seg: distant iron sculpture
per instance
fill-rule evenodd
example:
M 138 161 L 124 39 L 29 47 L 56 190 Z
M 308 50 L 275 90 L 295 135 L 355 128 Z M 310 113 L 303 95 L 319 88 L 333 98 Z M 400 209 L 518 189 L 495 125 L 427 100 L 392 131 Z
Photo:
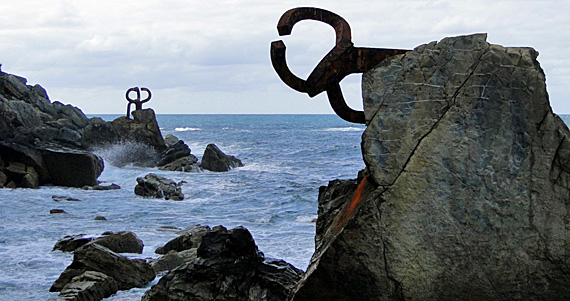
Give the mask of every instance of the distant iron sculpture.
M 297 22 L 304 20 L 314 20 L 323 22 L 332 26 L 336 34 L 336 44 L 314 69 L 307 79 L 303 80 L 294 75 L 287 66 L 285 53 L 286 47 L 282 40 L 271 42 L 271 55 L 272 65 L 283 82 L 295 90 L 308 94 L 311 98 L 326 90 L 332 108 L 338 116 L 347 121 L 355 123 L 365 123 L 364 111 L 355 111 L 346 104 L 340 86 L 340 81 L 349 74 L 356 73 L 363 73 L 371 69 L 386 58 L 408 52 L 410 50 L 354 47 L 351 41 L 351 32 L 349 24 L 341 17 L 329 11 L 312 7 L 300 7 L 289 10 L 282 15 L 278 23 L 277 28 L 280 36 L 289 35 Z
M 125 96 L 127 101 L 129 102 L 127 106 L 127 118 L 130 118 L 130 113 L 131 105 L 134 104 L 135 106 L 135 110 L 141 110 L 142 108 L 142 104 L 147 102 L 151 99 L 152 95 L 149 89 L 144 87 L 140 88 L 138 87 L 134 87 L 129 89 L 128 89 Z M 148 97 L 143 100 L 141 100 L 141 91 L 143 91 L 147 92 L 147 96 Z M 132 92 L 136 92 L 136 98 L 134 99 L 130 98 L 129 94 Z

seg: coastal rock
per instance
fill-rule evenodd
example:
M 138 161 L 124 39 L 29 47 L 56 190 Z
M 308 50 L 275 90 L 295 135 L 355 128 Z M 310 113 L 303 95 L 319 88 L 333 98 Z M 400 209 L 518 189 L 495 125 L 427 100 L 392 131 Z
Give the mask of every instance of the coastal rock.
M 120 140 L 115 128 L 111 122 L 105 122 L 102 118 L 96 117 L 90 120 L 88 125 L 83 129 L 83 134 L 81 142 L 82 145 L 87 148 L 105 145 L 109 145 L 117 142 Z
M 202 240 L 202 237 L 207 233 L 211 231 L 209 226 L 195 225 L 178 232 L 179 236 L 173 239 L 167 243 L 163 246 L 156 249 L 154 253 L 161 254 L 165 254 L 172 250 L 180 252 L 181 251 L 198 248 Z
M 155 273 L 151 266 L 143 260 L 137 259 L 131 260 L 97 244 L 88 244 L 76 250 L 74 254 L 73 261 L 54 283 L 50 289 L 50 292 L 56 292 L 60 291 L 77 276 L 81 275 L 87 271 L 93 271 L 102 273 L 111 277 L 116 281 L 119 290 L 127 290 L 136 287 L 141 287 L 155 278 Z
M 157 275 L 164 272 L 170 271 L 174 269 L 193 262 L 197 257 L 197 248 L 191 248 L 193 249 L 184 250 L 179 252 L 174 250 L 170 251 L 163 256 L 155 260 L 150 262 L 150 263 L 154 270 Z
M 58 297 L 58 300 L 101 300 L 115 294 L 118 290 L 117 283 L 114 278 L 102 273 L 94 271 L 85 271 L 85 272 L 71 279 L 71 281 L 63 287 Z
M 206 148 L 203 155 L 201 163 L 201 167 L 204 169 L 216 172 L 223 172 L 228 171 L 234 168 L 243 166 L 243 164 L 240 160 L 233 156 L 227 155 L 222 151 L 214 144 L 209 144 Z
M 198 164 L 198 160 L 191 152 L 190 148 L 181 140 L 170 134 L 165 139 L 167 147 L 165 151 L 161 153 L 157 165 L 160 170 L 175 171 L 189 172 L 202 171 Z
M 107 232 L 98 237 L 90 236 L 83 234 L 68 236 L 66 236 L 57 242 L 52 250 L 60 250 L 63 252 L 72 252 L 81 247 L 89 243 L 93 243 L 98 244 L 116 253 L 136 253 L 141 254 L 144 246 L 143 242 L 138 237 L 135 233 L 127 231 L 121 231 L 123 232 L 111 233 Z
M 306 274 L 296 290 L 295 300 L 323 299 L 404 300 L 565 300 L 570 298 L 570 260 L 567 253 L 570 204 L 568 194 L 570 187 L 570 132 L 561 119 L 552 112 L 545 87 L 545 76 L 536 59 L 539 53 L 530 48 L 507 48 L 487 43 L 485 34 L 450 38 L 420 46 L 406 54 L 387 59 L 363 76 L 364 109 L 368 126 L 362 137 L 362 150 L 368 173 L 354 194 L 347 191 L 335 202 L 344 204 L 322 235 Z
M 40 150 L 44 162 L 50 176 L 50 183 L 60 186 L 75 187 L 82 187 L 86 185 L 97 185 L 97 179 L 104 169 L 103 159 L 100 157 L 90 152 L 75 149 L 49 146 L 51 147 L 42 147 Z
M 155 112 L 150 108 L 148 109 L 136 110 L 132 112 L 133 119 L 130 119 L 124 116 L 116 119 L 111 122 L 120 140 L 127 141 L 136 141 L 154 147 L 159 152 L 166 150 L 166 146 L 156 119 Z
M 259 252 L 251 235 L 248 230 L 242 227 L 238 227 L 228 231 L 225 227 L 219 226 L 214 228 L 203 236 L 200 246 L 197 250 L 198 258 L 191 263 L 172 271 L 165 276 L 143 296 L 142 300 L 186 300 L 190 299 L 199 300 L 285 300 L 291 289 L 303 273 L 283 261 L 268 260 L 265 263 L 263 253 Z
M 164 198 L 167 200 L 172 200 L 179 201 L 184 199 L 184 195 L 181 190 L 182 182 L 177 184 L 177 183 L 169 179 L 150 173 L 143 178 L 141 177 L 137 178 L 137 184 L 134 191 L 136 195 L 147 197 L 160 198 Z

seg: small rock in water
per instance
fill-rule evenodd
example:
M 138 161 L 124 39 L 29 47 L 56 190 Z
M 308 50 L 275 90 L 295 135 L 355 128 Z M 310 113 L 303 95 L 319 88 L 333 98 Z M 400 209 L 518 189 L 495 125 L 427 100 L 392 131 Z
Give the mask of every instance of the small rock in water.
M 142 196 L 148 197 L 159 198 L 164 198 L 167 200 L 172 200 L 179 201 L 184 199 L 184 195 L 181 190 L 182 182 L 178 183 L 178 184 L 172 180 L 151 173 L 143 177 L 145 178 L 140 177 L 136 179 L 138 183 L 134 190 L 135 194 Z
M 66 201 L 72 201 L 77 202 L 81 201 L 80 199 L 72 198 L 73 197 L 61 196 L 52 196 L 52 200 L 57 201 L 55 202 Z
M 117 190 L 121 188 L 120 186 L 114 183 L 113 183 L 109 185 L 98 185 L 100 184 L 93 186 L 83 186 L 82 189 L 85 190 Z
M 104 221 L 108 221 L 106 220 L 108 219 L 103 216 L 96 216 L 94 220 Z
M 62 209 L 51 209 L 50 212 L 50 214 L 67 214 L 67 212 L 66 212 Z

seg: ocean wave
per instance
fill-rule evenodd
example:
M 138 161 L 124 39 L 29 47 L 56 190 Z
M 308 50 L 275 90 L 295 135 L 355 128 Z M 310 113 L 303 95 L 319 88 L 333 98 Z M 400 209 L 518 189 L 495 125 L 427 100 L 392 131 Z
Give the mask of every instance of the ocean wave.
M 336 127 L 332 128 L 327 128 L 322 130 L 327 132 L 334 131 L 346 132 L 351 131 L 363 131 L 364 129 L 365 128 L 355 127 Z
M 175 131 L 197 131 L 201 130 L 201 128 L 197 128 L 185 127 L 179 127 L 175 128 Z

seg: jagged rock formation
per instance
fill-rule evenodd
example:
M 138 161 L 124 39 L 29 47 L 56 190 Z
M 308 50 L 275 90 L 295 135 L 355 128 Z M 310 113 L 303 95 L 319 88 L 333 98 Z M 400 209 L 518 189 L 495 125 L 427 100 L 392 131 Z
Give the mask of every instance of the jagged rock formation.
M 235 156 L 227 155 L 222 151 L 214 144 L 209 144 L 206 148 L 203 155 L 201 163 L 202 168 L 208 170 L 216 172 L 223 172 L 228 171 L 234 168 L 243 166 L 243 163 L 238 159 Z
M 198 159 L 192 154 L 190 148 L 185 144 L 183 140 L 180 140 L 172 134 L 168 134 L 165 138 L 166 150 L 161 153 L 157 166 L 161 170 L 191 172 L 199 172 L 201 169 L 198 163 Z
M 135 194 L 146 197 L 160 198 L 164 198 L 167 200 L 171 200 L 180 201 L 184 199 L 184 195 L 181 190 L 183 182 L 177 183 L 172 180 L 150 173 L 144 177 L 140 177 L 136 179 L 138 184 L 136 185 L 134 190 Z
M 96 296 L 108 296 L 114 293 L 118 290 L 127 290 L 136 287 L 141 287 L 154 279 L 155 275 L 154 271 L 150 265 L 143 260 L 137 259 L 130 260 L 127 258 L 112 251 L 107 248 L 95 243 L 89 243 L 75 251 L 73 261 L 54 283 L 50 289 L 51 292 L 60 292 L 60 297 L 72 298 L 74 296 L 79 299 L 79 296 L 89 296 L 88 300 L 98 300 Z
M 283 261 L 269 260 L 264 260 L 263 253 L 259 252 L 251 235 L 247 229 L 240 227 L 228 230 L 220 225 L 203 235 L 201 243 L 197 250 L 197 259 L 191 263 L 172 271 L 165 276 L 143 296 L 142 300 L 281 300 L 285 299 L 296 282 L 300 279 L 302 272 Z
M 388 59 L 363 76 L 363 92 L 367 125 L 362 141 L 363 156 L 368 170 L 367 178 L 360 177 L 361 186 L 360 197 L 353 197 L 354 182 L 332 183 L 320 193 L 320 208 L 339 211 L 327 220 L 318 222 L 319 238 L 316 251 L 305 277 L 296 289 L 295 300 L 325 299 L 348 300 L 564 300 L 570 299 L 570 263 L 567 253 L 570 204 L 570 133 L 564 122 L 551 111 L 545 85 L 545 76 L 536 59 L 539 53 L 530 48 L 507 48 L 486 43 L 486 35 L 473 35 L 446 39 L 417 47 L 412 52 Z M 319 210 L 319 220 L 327 215 Z
M 83 129 L 90 121 L 78 108 L 58 102 L 51 103 L 45 90 L 40 85 L 30 86 L 25 78 L 5 73 L 0 71 L 0 187 L 14 187 L 35 188 L 44 184 L 52 184 L 64 186 L 80 187 L 86 185 L 95 185 L 97 178 L 103 170 L 103 163 L 102 159 L 82 149 L 81 144 L 81 137 Z M 54 160 L 58 160 L 57 164 L 53 164 Z

